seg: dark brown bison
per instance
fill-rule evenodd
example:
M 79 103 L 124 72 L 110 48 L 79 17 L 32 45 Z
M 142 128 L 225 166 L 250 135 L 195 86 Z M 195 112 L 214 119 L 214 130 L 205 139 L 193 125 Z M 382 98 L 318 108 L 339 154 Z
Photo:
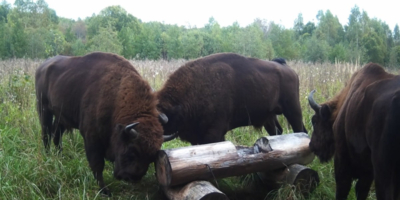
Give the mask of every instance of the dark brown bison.
M 224 141 L 224 136 L 227 131 L 238 127 L 252 125 L 257 128 L 264 126 L 270 134 L 275 134 L 275 126 L 280 127 L 275 116 L 283 113 L 295 132 L 306 131 L 303 125 L 301 108 L 299 101 L 299 81 L 298 76 L 281 58 L 275 61 L 267 61 L 246 57 L 231 53 L 221 53 L 212 55 L 189 62 L 179 68 L 171 75 L 157 95 L 159 102 L 157 108 L 168 116 L 169 122 L 163 125 L 166 136 L 177 131 L 180 138 L 194 144 L 201 144 Z
M 92 53 L 82 57 L 56 56 L 45 61 L 36 71 L 35 82 L 37 101 L 37 109 L 41 123 L 44 146 L 49 150 L 49 142 L 54 134 L 54 143 L 60 150 L 62 133 L 66 130 L 79 129 L 83 138 L 88 162 L 99 185 L 105 194 L 110 194 L 104 183 L 102 172 L 104 167 L 105 159 L 114 162 L 114 177 L 128 181 L 139 180 L 146 172 L 150 163 L 155 159 L 156 152 L 160 149 L 163 142 L 163 130 L 159 120 L 159 114 L 156 108 L 157 100 L 149 85 L 128 61 L 117 55 L 105 53 Z
M 375 178 L 376 195 L 378 200 L 400 200 L 400 158 L 397 154 L 400 150 L 400 77 L 387 73 L 379 64 L 369 63 L 354 74 L 344 88 L 333 99 L 320 105 L 315 102 L 313 98 L 314 90 L 309 96 L 309 104 L 316 112 L 312 119 L 314 129 L 309 147 L 319 158 L 321 162 L 327 162 L 334 156 L 334 162 L 336 185 L 336 199 L 347 199 L 353 180 L 357 178 L 356 189 L 356 195 L 358 200 L 366 199 L 371 185 Z

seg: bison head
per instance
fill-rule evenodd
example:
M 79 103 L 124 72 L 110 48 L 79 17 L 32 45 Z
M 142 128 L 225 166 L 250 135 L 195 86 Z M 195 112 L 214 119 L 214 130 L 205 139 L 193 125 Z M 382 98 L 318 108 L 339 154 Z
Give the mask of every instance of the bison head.
M 324 104 L 320 105 L 316 103 L 313 97 L 315 90 L 313 90 L 309 95 L 308 99 L 311 108 L 315 111 L 315 115 L 312 116 L 312 120 L 313 130 L 311 140 L 309 146 L 310 150 L 319 158 L 321 162 L 326 162 L 330 160 L 333 156 L 335 151 L 334 140 L 334 136 L 332 126 L 333 126 L 333 122 L 331 119 L 332 112 L 331 108 L 328 104 Z
M 122 179 L 126 181 L 133 181 L 140 180 L 146 173 L 151 160 L 143 150 L 141 147 L 139 139 L 139 132 L 134 128 L 140 123 L 136 122 L 126 126 L 121 125 L 117 125 L 116 136 L 117 141 L 114 141 L 115 150 L 114 151 L 115 155 L 114 166 L 114 176 L 118 179 Z
M 168 136 L 162 136 L 163 130 L 159 120 L 165 122 L 168 120 L 164 115 L 160 115 L 158 120 L 150 119 L 152 120 L 146 120 L 142 119 L 140 123 L 138 122 L 133 123 L 126 126 L 121 125 L 117 125 L 113 143 L 114 149 L 114 175 L 117 179 L 121 179 L 127 181 L 136 181 L 141 179 L 146 173 L 151 162 L 154 162 L 157 151 L 160 150 L 161 146 L 164 141 L 168 141 L 176 137 L 176 135 Z

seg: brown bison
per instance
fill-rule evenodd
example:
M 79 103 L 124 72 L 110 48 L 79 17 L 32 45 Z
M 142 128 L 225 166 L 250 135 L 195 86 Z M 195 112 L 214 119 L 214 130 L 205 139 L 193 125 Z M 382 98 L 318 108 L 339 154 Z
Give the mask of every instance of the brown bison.
M 353 179 L 357 179 L 356 188 L 356 195 L 358 200 L 366 199 L 371 185 L 375 178 L 376 195 L 378 200 L 400 200 L 400 158 L 397 154 L 400 150 L 400 77 L 387 73 L 379 64 L 369 63 L 354 74 L 344 88 L 333 99 L 320 105 L 313 100 L 313 90 L 309 96 L 309 102 L 316 114 L 311 118 L 314 129 L 309 147 L 319 158 L 321 162 L 327 162 L 334 156 L 334 162 L 336 185 L 336 199 L 346 199 L 351 188 Z
M 292 69 L 288 67 L 282 58 L 275 61 L 266 61 L 258 59 L 245 57 L 237 54 L 229 53 L 221 53 L 212 55 L 189 62 L 177 69 L 168 79 L 161 90 L 156 93 L 159 103 L 157 107 L 161 112 L 166 114 L 169 120 L 163 127 L 166 135 L 177 132 L 180 138 L 193 144 L 203 144 L 224 141 L 224 136 L 228 130 L 238 127 L 252 125 L 257 128 L 264 126 L 270 134 L 275 134 L 275 126 L 280 127 L 275 116 L 283 113 L 295 132 L 306 132 L 302 120 L 302 114 L 299 99 L 299 81 L 298 76 Z
M 159 120 L 159 114 L 156 108 L 157 100 L 149 85 L 126 59 L 116 55 L 98 52 L 79 57 L 56 56 L 47 60 L 37 69 L 35 77 L 35 84 L 37 100 L 37 108 L 42 129 L 42 136 L 45 148 L 49 150 L 49 142 L 54 134 L 54 144 L 61 150 L 61 137 L 65 130 L 79 129 L 84 141 L 87 158 L 94 175 L 103 193 L 110 194 L 104 183 L 102 172 L 104 168 L 105 159 L 114 162 L 114 177 L 128 181 L 140 180 L 145 174 L 149 165 L 155 158 L 156 153 L 160 148 L 163 142 L 163 130 Z

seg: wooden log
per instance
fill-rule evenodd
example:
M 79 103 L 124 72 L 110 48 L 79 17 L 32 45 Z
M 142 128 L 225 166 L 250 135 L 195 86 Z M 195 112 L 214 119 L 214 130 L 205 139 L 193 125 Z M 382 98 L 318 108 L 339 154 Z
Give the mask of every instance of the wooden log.
M 228 141 L 216 143 L 178 148 L 159 151 L 155 164 L 157 178 L 160 184 L 164 186 L 174 186 L 196 180 L 207 180 L 242 175 L 255 172 L 275 170 L 295 163 L 306 164 L 312 161 L 314 156 L 308 148 L 309 138 L 307 134 L 303 133 L 293 133 L 294 136 L 281 135 L 263 138 L 263 142 L 269 144 L 273 150 L 265 153 L 256 148 L 266 148 L 259 143 L 258 147 L 247 147 L 239 146 L 235 147 L 232 143 Z M 283 136 L 286 139 L 278 139 Z M 288 139 L 293 141 L 285 141 Z
M 280 151 L 284 151 L 289 155 L 299 158 L 294 163 L 305 165 L 311 163 L 315 156 L 311 151 L 308 146 L 309 146 L 310 140 L 309 136 L 305 133 L 293 133 L 291 134 L 279 135 L 262 137 L 256 141 L 254 145 L 254 149 L 260 149 L 257 151 L 261 152 Z
M 210 182 L 206 181 L 194 181 L 182 186 L 166 187 L 162 187 L 167 197 L 171 200 L 228 200 L 227 196 L 219 190 L 213 186 Z
M 294 164 L 287 167 L 271 171 L 265 172 L 257 172 L 258 175 L 265 184 L 272 188 L 278 188 L 285 184 L 289 184 L 296 188 L 296 189 L 305 195 L 313 191 L 319 183 L 319 176 L 317 172 L 305 166 L 297 164 Z

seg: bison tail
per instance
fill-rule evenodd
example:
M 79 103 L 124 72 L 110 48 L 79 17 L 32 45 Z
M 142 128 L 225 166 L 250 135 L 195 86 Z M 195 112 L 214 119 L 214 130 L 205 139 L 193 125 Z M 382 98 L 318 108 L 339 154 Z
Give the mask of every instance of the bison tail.
M 380 177 L 387 183 L 384 194 L 385 193 L 391 197 L 390 199 L 400 199 L 400 157 L 398 154 L 400 151 L 400 92 L 397 92 L 391 100 L 391 103 L 388 114 L 385 128 L 381 140 L 381 152 L 378 153 L 383 157 L 382 163 L 385 167 L 384 177 Z

